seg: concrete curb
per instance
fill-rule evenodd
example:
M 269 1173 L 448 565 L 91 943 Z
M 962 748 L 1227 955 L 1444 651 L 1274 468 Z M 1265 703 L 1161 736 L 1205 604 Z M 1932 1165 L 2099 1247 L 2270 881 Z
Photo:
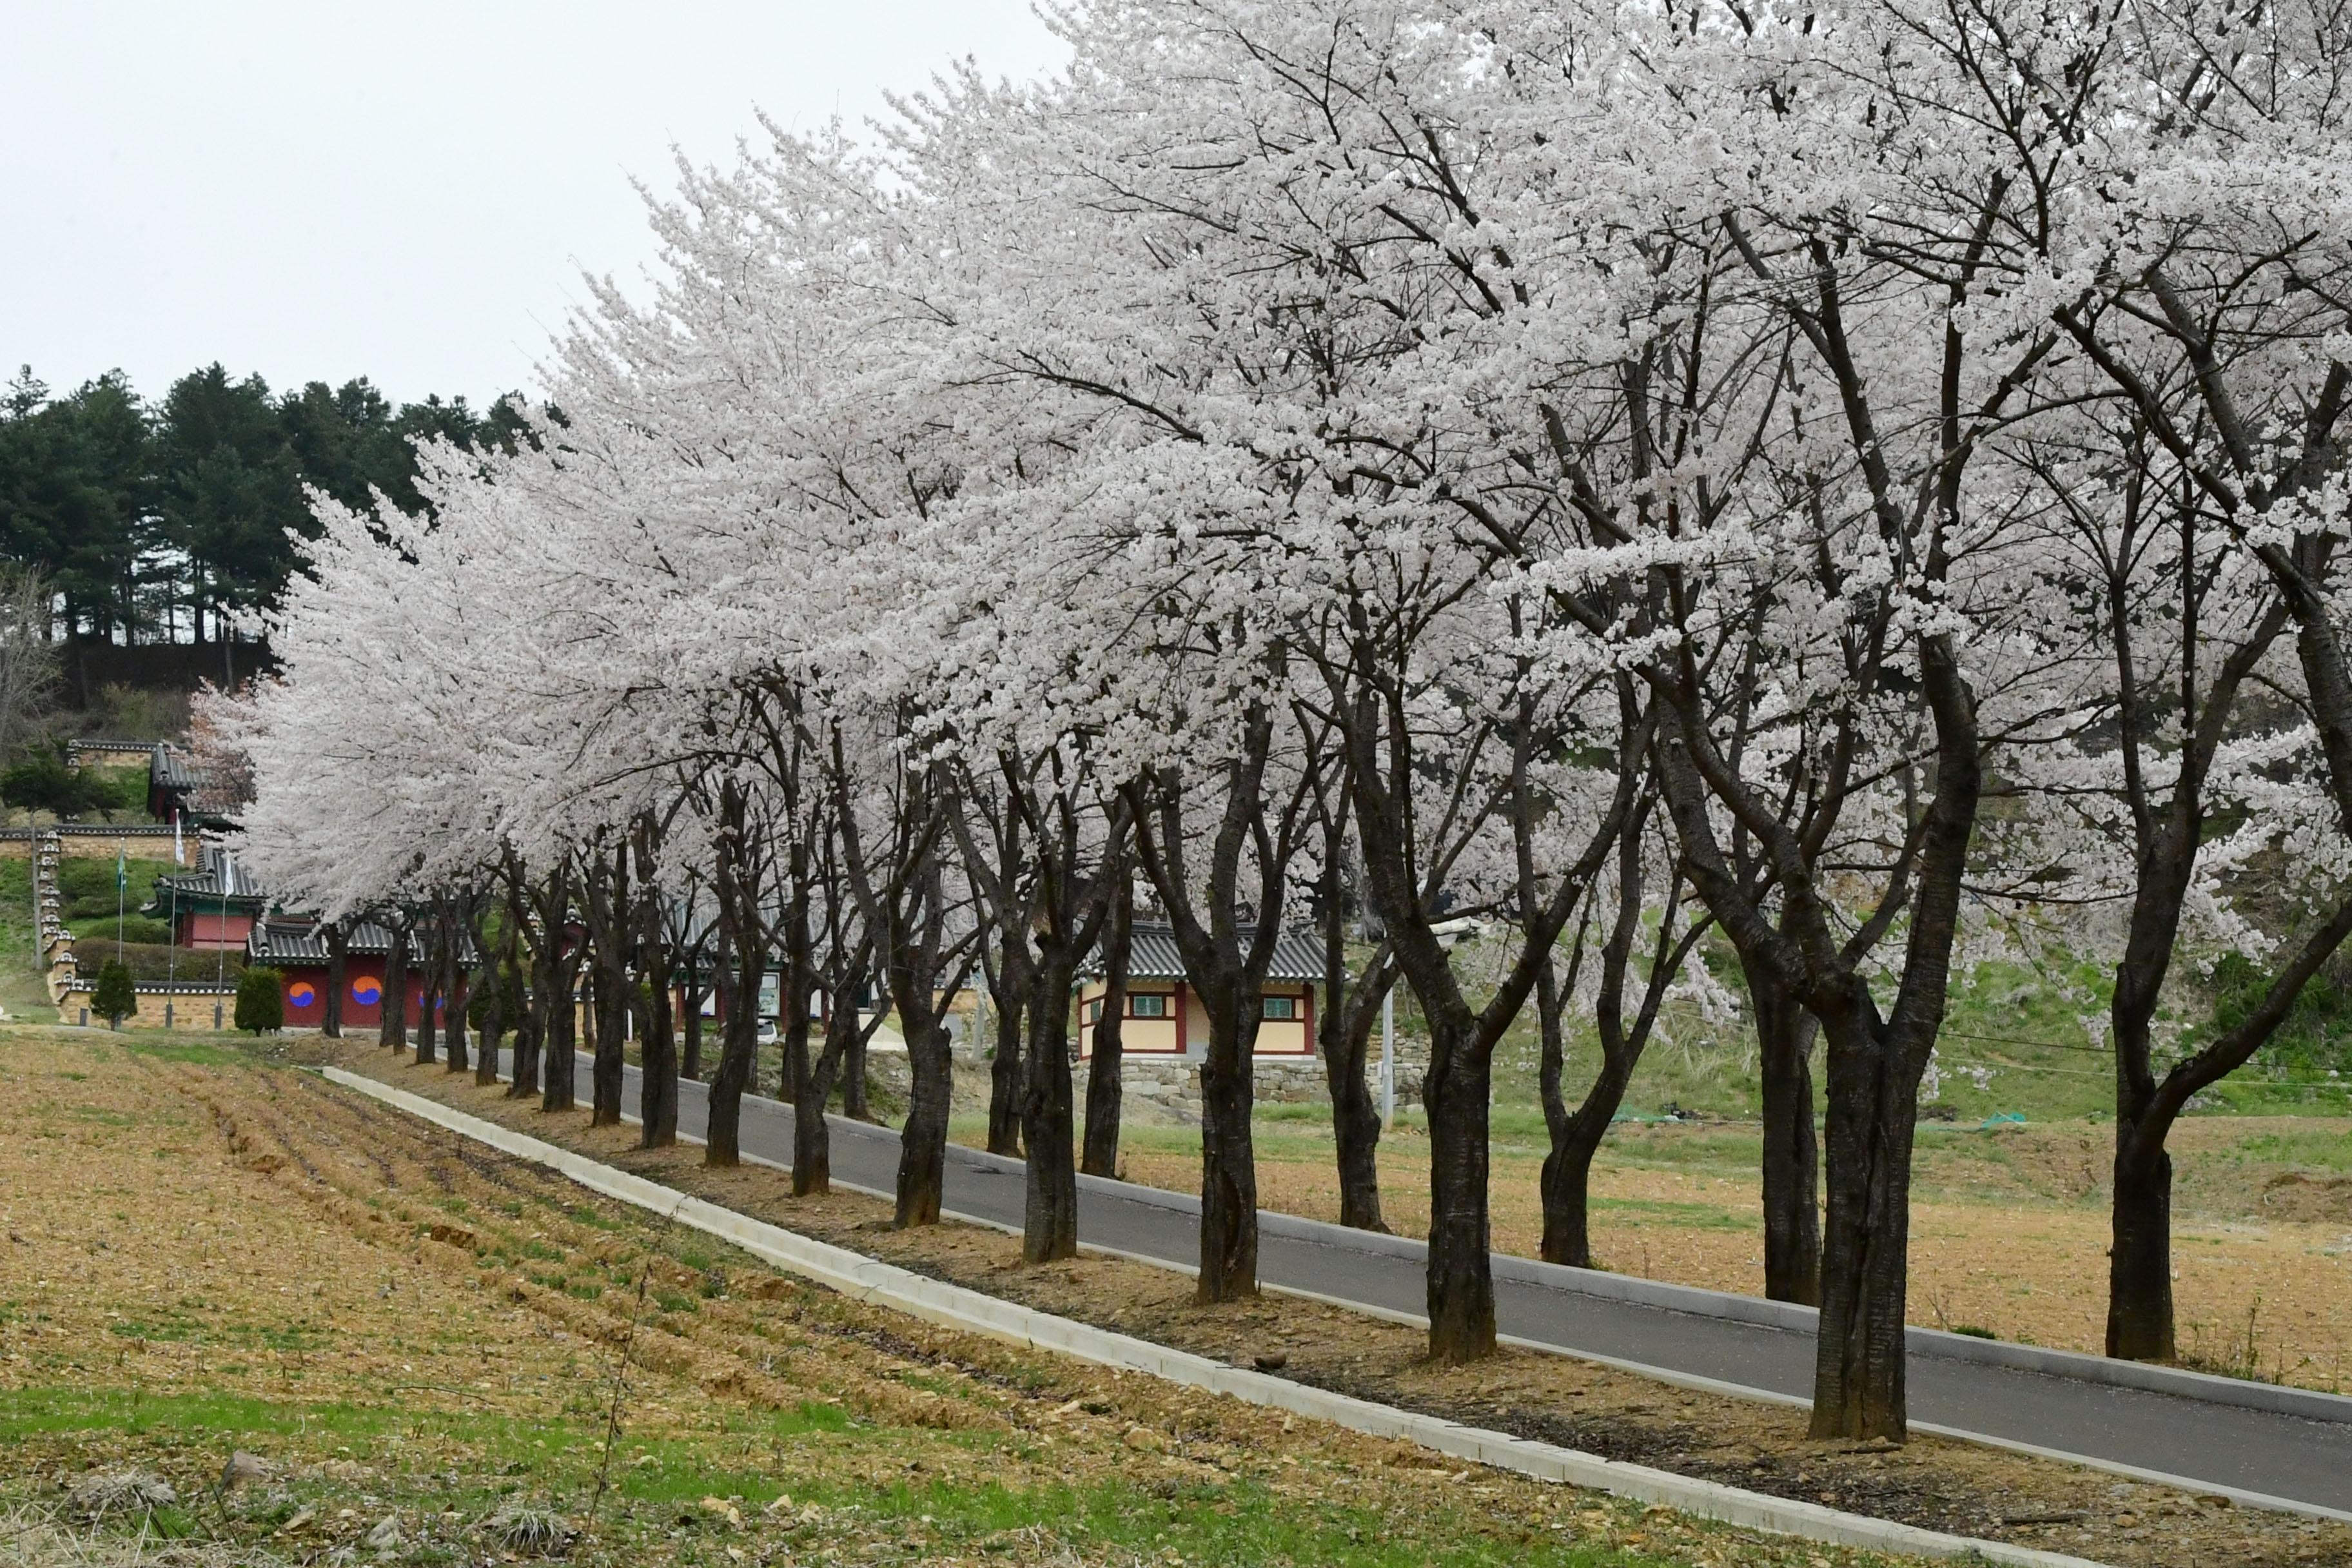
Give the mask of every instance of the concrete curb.
M 1938 1532 L 1744 1490 L 1356 1399 L 1057 1317 L 938 1280 L 803 1237 L 360 1075 L 330 1067 L 318 1069 L 330 1080 L 520 1159 L 554 1170 L 583 1186 L 719 1237 L 773 1265 L 849 1296 L 950 1329 L 975 1332 L 1100 1365 L 1135 1371 L 1377 1436 L 1408 1440 L 1454 1458 L 1667 1507 L 1738 1526 L 1870 1550 L 2035 1568 L 2102 1568 L 2090 1560 Z

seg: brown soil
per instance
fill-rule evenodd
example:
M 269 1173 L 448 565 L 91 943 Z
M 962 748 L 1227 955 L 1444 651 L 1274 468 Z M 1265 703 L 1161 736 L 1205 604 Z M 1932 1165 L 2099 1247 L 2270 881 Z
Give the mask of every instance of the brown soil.
M 290 1419 L 237 1436 L 304 1481 L 341 1485 L 357 1508 L 310 1510 L 266 1526 L 269 1559 L 347 1562 L 393 1498 L 424 1561 L 485 1560 L 481 1527 L 418 1497 L 503 1472 L 574 1511 L 595 1472 L 608 1405 L 622 1415 L 617 1466 L 698 1466 L 778 1480 L 801 1499 L 709 1498 L 623 1520 L 608 1500 L 604 1533 L 574 1554 L 590 1562 L 772 1563 L 897 1561 L 1137 1565 L 1144 1557 L 1094 1543 L 1084 1521 L 1037 1510 L 979 1541 L 940 1537 L 929 1514 L 806 1500 L 844 1492 L 999 1486 L 1016 1500 L 1117 1484 L 1176 1508 L 1229 1513 L 1246 1494 L 1301 1519 L 1340 1499 L 1406 1546 L 1481 1542 L 1495 1563 L 1572 1542 L 1633 1552 L 1642 1563 L 1859 1568 L 1890 1559 L 1741 1532 L 1508 1475 L 1465 1471 L 1412 1447 L 922 1325 L 771 1273 L 737 1254 L 304 1074 L 174 1058 L 115 1044 L 17 1031 L 0 1053 L 0 1110 L 19 1131 L 0 1153 L 0 1411 L 39 1411 L 43 1398 L 163 1410 L 191 1398 L 261 1401 Z M 460 1079 L 352 1048 L 352 1066 L 797 1224 L 948 1271 L 1091 1300 L 1123 1279 L 1166 1294 L 1167 1275 L 1093 1266 L 1025 1275 L 1004 1268 L 1004 1238 L 957 1228 L 908 1238 L 870 1230 L 877 1205 L 842 1196 L 793 1204 L 772 1171 L 703 1172 L 688 1151 L 632 1156 L 625 1133 L 521 1109 Z M 0 1466 L 0 1492 L 60 1485 L 94 1464 L 131 1460 L 160 1469 L 189 1497 L 210 1492 L 228 1447 L 90 1415 L 80 1430 L 32 1421 Z M 371 1441 L 302 1436 L 289 1417 L 299 1410 L 386 1412 Z M 830 1429 L 784 1428 L 761 1415 L 824 1406 L 849 1418 Z M 1263 1342 L 1273 1324 L 1210 1314 L 1200 1327 Z
M 710 1171 L 696 1147 L 639 1152 L 634 1128 L 590 1130 L 584 1111 L 553 1117 L 434 1068 L 422 1070 L 368 1046 L 337 1050 L 341 1064 L 810 1236 L 1044 1310 L 1247 1365 L 1256 1356 L 1282 1353 L 1286 1377 L 1651 1466 L 1956 1533 L 2016 1541 L 2119 1564 L 2352 1563 L 2352 1527 L 2242 1508 L 2066 1465 L 1931 1437 L 1895 1449 L 1808 1440 L 1800 1410 L 1700 1395 L 1563 1357 L 1512 1352 L 1470 1368 L 1442 1369 L 1425 1361 L 1420 1331 L 1279 1296 L 1237 1306 L 1198 1307 L 1185 1277 L 1147 1266 L 1096 1257 L 1038 1268 L 1023 1267 L 1014 1237 L 959 1225 L 895 1232 L 883 1203 L 845 1193 L 795 1201 L 782 1174 L 762 1166 Z

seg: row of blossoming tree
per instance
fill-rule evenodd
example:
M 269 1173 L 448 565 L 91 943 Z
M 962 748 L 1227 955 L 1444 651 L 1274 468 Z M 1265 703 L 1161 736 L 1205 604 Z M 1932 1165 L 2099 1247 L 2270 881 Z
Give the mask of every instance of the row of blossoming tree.
M 2337 444 L 2352 340 L 2352 16 L 2318 0 L 1093 0 L 1057 16 L 1072 64 L 1036 85 L 947 77 L 865 144 L 773 129 L 731 169 L 682 169 L 648 297 L 600 289 L 547 367 L 553 419 L 512 455 L 426 451 L 433 520 L 320 504 L 324 533 L 268 632 L 285 672 L 235 715 L 255 766 L 251 861 L 335 918 L 392 907 L 444 933 L 472 921 L 517 1092 L 572 1103 L 574 985 L 590 997 L 594 1118 L 622 1118 L 625 1019 L 640 1010 L 646 1142 L 675 1138 L 678 1074 L 705 1075 L 695 1007 L 672 1019 L 668 975 L 716 975 L 709 1159 L 734 1161 L 761 974 L 778 973 L 796 1191 L 824 1186 L 827 1096 L 861 1093 L 868 1014 L 810 1003 L 879 988 L 910 1054 L 898 1221 L 939 1216 L 951 1068 L 946 1000 L 968 983 L 993 997 L 991 1145 L 1027 1160 L 1026 1256 L 1075 1250 L 1077 1173 L 1116 1155 L 1117 1042 L 1094 1055 L 1079 1149 L 1067 998 L 1089 953 L 1121 952 L 1139 897 L 1170 924 L 1205 1012 L 1200 1295 L 1225 1300 L 1257 1288 L 1251 1055 L 1276 937 L 1312 923 L 1332 954 L 1320 1018 L 1347 1221 L 1381 1224 L 1364 1044 L 1383 993 L 1408 986 L 1428 1033 L 1430 1352 L 1459 1362 L 1494 1348 L 1486 1128 L 1496 1043 L 1531 1011 L 1542 1043 L 1544 1256 L 1586 1263 L 1585 1173 L 1670 993 L 1736 971 L 1762 1063 L 1767 1291 L 1821 1307 L 1814 1430 L 1902 1436 L 1907 1195 L 1916 1110 L 1956 968 L 2053 937 L 2110 961 L 2116 1109 L 2109 1352 L 2172 1355 L 2167 1132 L 2191 1096 L 2251 1058 L 2344 936 L 2352 700 L 2335 568 L 2346 505 Z M 2158 1005 L 2196 943 L 2259 952 L 2271 986 L 2233 1028 L 2175 1050 Z M 1490 921 L 1475 977 L 1445 939 L 1465 912 Z M 1589 1029 L 1599 1068 L 1580 1097 L 1563 1064 Z

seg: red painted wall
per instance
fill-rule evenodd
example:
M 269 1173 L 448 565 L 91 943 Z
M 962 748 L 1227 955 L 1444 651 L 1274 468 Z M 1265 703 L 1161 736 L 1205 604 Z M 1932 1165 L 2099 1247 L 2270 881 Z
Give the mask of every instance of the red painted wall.
M 346 960 L 342 1021 L 345 1030 L 375 1029 L 382 1020 L 383 957 L 352 955 Z M 326 966 L 320 965 L 287 966 L 281 971 L 285 1026 L 321 1026 L 325 1017 Z M 408 1016 L 412 1026 L 419 1019 L 424 988 L 422 973 L 411 970 Z M 308 992 L 307 1000 L 297 1000 L 297 992 Z
M 255 917 L 248 915 L 187 912 L 180 917 L 180 945 L 210 950 L 224 948 L 238 949 L 244 946 L 256 922 Z

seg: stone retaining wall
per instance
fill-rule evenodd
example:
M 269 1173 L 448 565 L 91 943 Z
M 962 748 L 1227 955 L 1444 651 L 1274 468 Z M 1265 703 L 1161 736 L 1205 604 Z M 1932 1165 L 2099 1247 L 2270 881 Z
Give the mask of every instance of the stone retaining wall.
M 1122 1118 L 1195 1126 L 1200 1120 L 1201 1064 L 1197 1059 L 1132 1054 L 1122 1057 Z M 1255 1058 L 1255 1099 L 1261 1104 L 1328 1104 L 1327 1071 L 1319 1056 L 1283 1056 Z M 1400 1105 L 1417 1101 L 1426 1061 L 1426 1044 L 1419 1039 L 1401 1039 L 1397 1041 L 1396 1099 Z M 985 1088 L 990 1058 L 959 1044 L 954 1054 L 957 1074 Z M 1369 1054 L 1366 1083 L 1377 1100 L 1380 1090 L 1380 1052 L 1376 1041 Z M 1074 1060 L 1075 1099 L 1083 1106 L 1087 1063 Z M 877 1067 L 886 1058 L 872 1058 Z

